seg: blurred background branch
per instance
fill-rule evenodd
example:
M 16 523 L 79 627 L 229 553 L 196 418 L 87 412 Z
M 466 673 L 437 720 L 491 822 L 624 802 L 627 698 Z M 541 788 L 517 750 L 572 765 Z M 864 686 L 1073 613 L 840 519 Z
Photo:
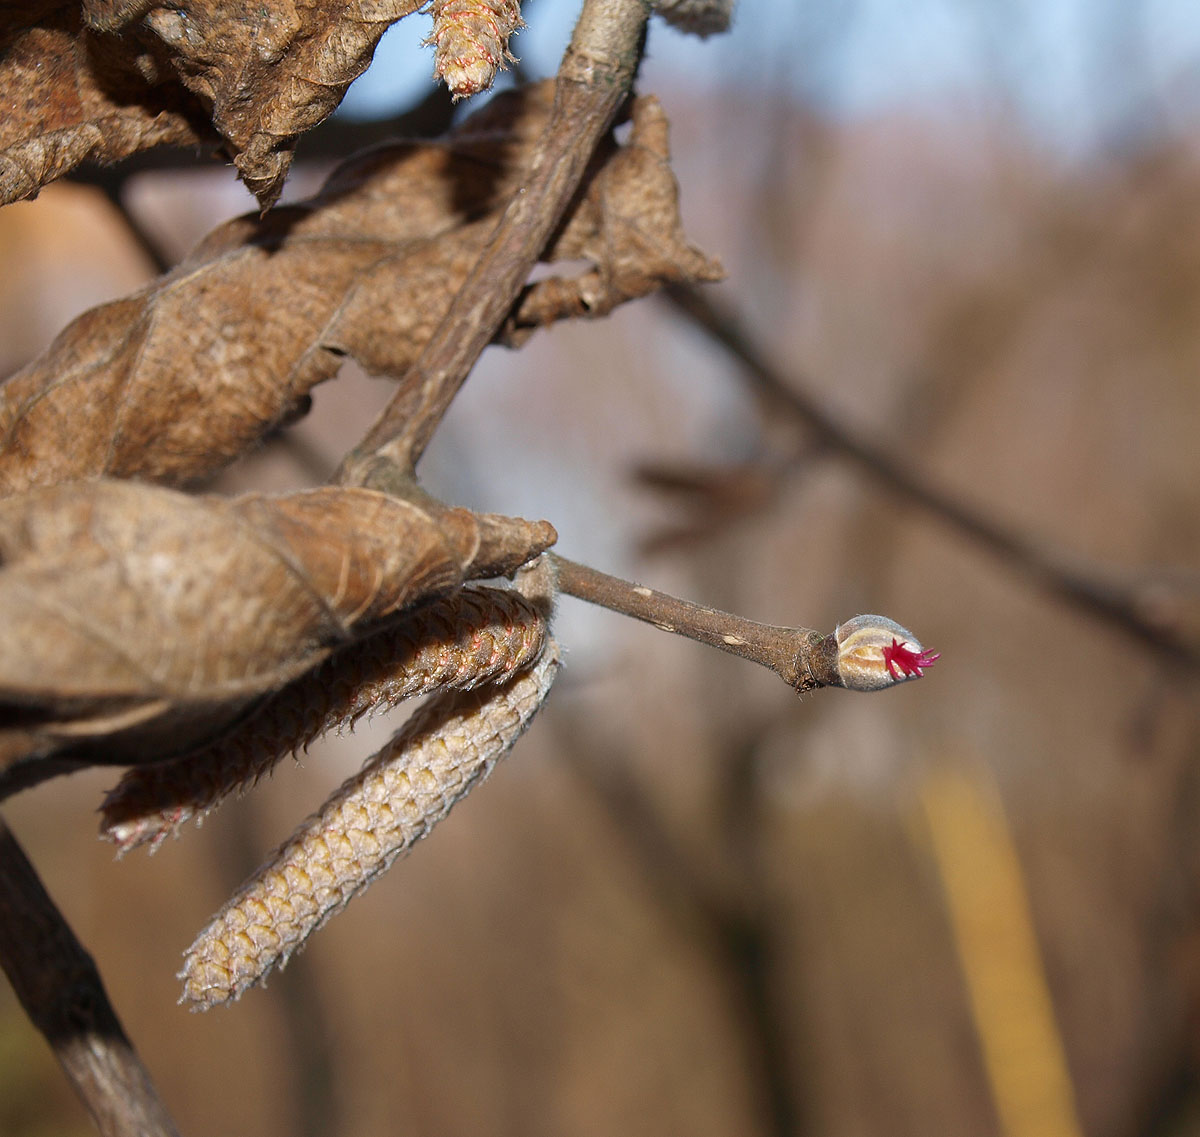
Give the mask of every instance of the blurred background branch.
M 982 547 L 1041 589 L 1113 627 L 1171 661 L 1193 669 L 1200 667 L 1200 645 L 1181 629 L 1146 615 L 1138 590 L 1069 567 L 1066 554 L 1007 528 L 936 484 L 922 473 L 919 455 L 904 457 L 879 445 L 829 412 L 795 380 L 770 365 L 737 316 L 693 287 L 670 286 L 664 293 L 674 309 L 696 324 L 738 360 L 764 403 L 764 414 L 787 413 L 812 432 L 824 449 L 849 459 L 880 482 L 885 489 L 910 504 L 927 511 Z

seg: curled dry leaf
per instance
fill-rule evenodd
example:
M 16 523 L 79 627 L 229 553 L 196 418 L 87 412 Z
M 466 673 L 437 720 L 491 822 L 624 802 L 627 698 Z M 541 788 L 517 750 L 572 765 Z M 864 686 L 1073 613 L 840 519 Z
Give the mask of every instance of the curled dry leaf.
M 164 48 L 181 84 L 211 108 L 212 124 L 224 139 L 242 178 L 265 210 L 278 198 L 299 136 L 326 118 L 339 104 L 351 82 L 369 67 L 377 43 L 391 24 L 419 8 L 422 0 L 306 0 L 302 3 L 248 3 L 244 0 L 174 0 L 148 7 L 133 30 Z M 129 3 L 116 8 L 135 13 L 144 5 Z
M 551 639 L 538 664 L 501 685 L 445 694 L 419 710 L 378 753 L 290 838 L 214 917 L 185 954 L 183 1002 L 200 1011 L 235 1000 L 277 966 L 282 967 L 305 940 L 446 816 L 450 809 L 488 774 L 522 734 L 544 702 L 560 665 L 558 647 Z
M 0 198 L 2 205 L 37 193 L 39 188 L 86 160 L 113 162 L 141 150 L 160 145 L 216 145 L 219 141 L 197 99 L 179 86 L 160 58 L 137 43 L 99 34 L 83 27 L 78 0 L 33 0 L 29 3 L 5 5 L 0 12 Z
M 498 97 L 442 144 L 389 145 L 346 162 L 311 201 L 258 218 L 244 217 L 215 230 L 177 269 L 143 292 L 90 311 L 69 326 L 45 354 L 0 387 L 0 492 L 106 474 L 184 485 L 219 468 L 253 445 L 350 355 L 372 373 L 401 376 L 414 362 L 484 247 L 509 196 L 519 183 L 550 112 L 553 88 L 548 84 Z M 571 280 L 547 279 L 531 286 L 510 323 L 509 343 L 553 318 L 605 312 L 666 282 L 714 278 L 720 270 L 687 243 L 678 224 L 677 187 L 668 165 L 665 117 L 655 100 L 635 103 L 633 133 L 625 147 L 607 146 L 585 191 L 548 257 L 589 259 L 595 268 Z
M 421 0 L 309 0 L 305 3 L 246 4 L 245 0 L 174 0 L 169 5 L 146 0 L 83 0 L 39 0 L 13 6 L 0 19 L 0 103 L 6 110 L 0 125 L 0 204 L 23 197 L 87 159 L 113 161 L 161 144 L 219 145 L 233 160 L 241 176 L 265 209 L 278 198 L 298 137 L 336 109 L 350 83 L 367 68 L 379 39 L 391 24 L 418 8 Z
M 228 794 L 248 787 L 270 771 L 281 757 L 298 752 L 322 734 L 352 724 L 367 712 L 386 711 L 407 698 L 449 689 L 470 690 L 484 683 L 502 682 L 538 659 L 546 642 L 548 612 L 513 589 L 469 587 L 456 594 L 418 606 L 397 625 L 335 652 L 329 659 L 267 699 L 219 741 L 180 758 L 129 769 L 103 803 L 101 833 L 123 852 L 149 842 L 152 850 L 190 818 L 203 815 Z
M 546 261 L 584 260 L 594 266 L 575 277 L 551 277 L 529 287 L 510 320 L 508 343 L 519 342 L 532 328 L 561 319 L 581 316 L 602 317 L 621 304 L 646 295 L 669 283 L 717 281 L 724 275 L 719 262 L 706 257 L 688 242 L 680 220 L 678 186 L 670 169 L 669 123 L 659 101 L 651 96 L 636 100 L 632 108 L 632 131 L 626 144 L 610 155 L 589 180 L 588 189 L 545 256 Z
M 413 605 L 459 588 L 464 580 L 509 573 L 554 542 L 553 526 L 435 506 L 422 507 L 369 490 L 326 488 L 273 497 L 252 495 L 230 500 L 192 497 L 144 484 L 98 481 L 35 490 L 0 503 L 0 794 L 81 764 L 146 762 L 186 752 L 220 735 L 261 699 L 324 660 L 336 648 L 388 623 Z

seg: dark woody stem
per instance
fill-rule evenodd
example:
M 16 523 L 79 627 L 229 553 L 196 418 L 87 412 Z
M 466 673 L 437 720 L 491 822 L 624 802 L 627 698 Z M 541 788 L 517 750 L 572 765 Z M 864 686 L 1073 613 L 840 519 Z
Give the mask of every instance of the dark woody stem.
M 556 568 L 560 592 L 652 624 L 665 632 L 681 635 L 768 667 L 799 693 L 822 686 L 841 686 L 835 670 L 837 647 L 834 638 L 811 629 L 767 625 L 694 603 L 604 573 L 555 554 L 548 554 Z
M 43 1034 L 84 1105 L 88 1108 L 102 1137 L 178 1137 L 178 1133 L 146 1071 L 123 1030 L 108 999 L 95 964 L 75 936 L 5 823 L 0 819 L 0 963 L 30 1020 Z
M 357 447 L 347 455 L 335 479 L 342 485 L 367 485 L 386 490 L 390 478 L 411 473 L 443 416 L 484 348 L 490 343 L 518 297 L 530 273 L 578 189 L 596 145 L 608 129 L 629 92 L 640 57 L 650 0 L 586 0 L 558 73 L 553 111 L 524 184 L 512 197 L 487 246 L 387 408 Z

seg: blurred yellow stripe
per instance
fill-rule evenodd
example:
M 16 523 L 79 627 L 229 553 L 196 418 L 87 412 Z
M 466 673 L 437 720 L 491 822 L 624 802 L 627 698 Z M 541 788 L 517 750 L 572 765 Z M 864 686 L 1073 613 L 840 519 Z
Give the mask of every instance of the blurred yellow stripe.
M 1022 871 L 997 788 L 983 767 L 969 775 L 961 769 L 938 768 L 925 775 L 918 796 L 948 908 L 955 943 L 961 962 L 1003 1137 L 1082 1137 L 1074 1093 L 1041 957 Z

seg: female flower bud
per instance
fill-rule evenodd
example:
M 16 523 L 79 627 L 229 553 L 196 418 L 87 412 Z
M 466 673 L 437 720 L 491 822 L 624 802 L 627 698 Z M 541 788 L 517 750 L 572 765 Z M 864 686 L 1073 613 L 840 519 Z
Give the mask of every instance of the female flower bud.
M 881 690 L 908 679 L 917 678 L 940 657 L 938 653 L 925 649 L 911 633 L 891 619 L 876 615 L 860 615 L 839 626 L 834 633 L 837 649 L 835 668 L 841 686 L 855 691 L 872 691 Z

